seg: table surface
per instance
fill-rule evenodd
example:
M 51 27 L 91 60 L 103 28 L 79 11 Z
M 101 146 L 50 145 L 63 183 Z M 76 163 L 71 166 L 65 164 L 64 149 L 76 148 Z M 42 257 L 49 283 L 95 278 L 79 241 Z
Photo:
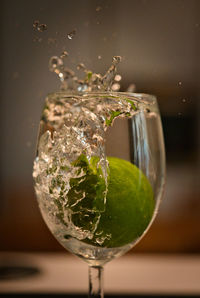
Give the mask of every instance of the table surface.
M 200 295 L 200 256 L 196 255 L 154 255 L 138 254 L 134 255 L 128 254 L 105 265 L 104 284 L 104 289 L 107 294 L 131 294 L 135 293 L 140 294 L 155 294 L 178 295 L 183 294 Z M 16 279 L 0 280 L 0 293 L 86 293 L 88 289 L 88 269 L 86 263 L 73 255 L 61 253 L 14 253 L 0 252 L 0 265 L 21 266 L 31 266 L 39 269 L 39 273 L 22 278 Z

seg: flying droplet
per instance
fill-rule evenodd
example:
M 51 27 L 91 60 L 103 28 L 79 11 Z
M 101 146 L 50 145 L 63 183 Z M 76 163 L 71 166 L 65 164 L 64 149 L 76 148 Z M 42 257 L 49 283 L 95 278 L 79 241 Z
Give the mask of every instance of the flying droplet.
M 35 20 L 33 23 L 33 28 L 38 31 L 41 32 L 45 31 L 46 29 L 47 31 L 47 25 L 45 24 L 40 24 L 40 21 L 39 20 Z
M 101 6 L 97 6 L 96 8 L 96 12 L 98 12 L 102 10 L 102 7 Z
M 81 63 L 77 65 L 77 70 L 81 70 L 86 71 L 86 68 L 84 64 L 82 63 Z
M 62 59 L 56 56 L 54 56 L 50 58 L 49 63 L 49 67 L 50 71 L 54 72 L 58 72 L 56 71 L 58 70 L 63 66 L 63 62 Z
M 101 60 L 102 58 L 101 54 L 100 56 L 99 54 L 98 59 Z
M 120 84 L 118 83 L 114 83 L 111 88 L 113 92 L 114 91 L 119 91 L 120 87 Z
M 178 85 L 181 86 L 182 84 L 181 80 L 180 82 L 179 80 Z
M 40 22 L 38 21 L 40 20 L 35 20 L 33 23 L 33 28 L 37 30 L 37 28 Z
M 67 35 L 68 39 L 71 40 L 73 39 L 76 33 L 76 29 L 73 30 L 69 33 Z
M 121 75 L 117 74 L 114 79 L 114 80 L 118 82 L 122 79 Z
M 38 25 L 37 29 L 39 32 L 43 32 L 43 31 L 47 30 L 47 25 L 45 24 L 41 24 L 39 25 Z
M 61 59 L 68 57 L 69 55 L 69 54 L 65 49 L 60 56 L 60 58 L 63 58 Z
M 120 61 L 121 63 L 121 58 L 122 60 L 121 56 L 114 56 L 112 60 L 113 64 L 115 65 L 119 63 Z

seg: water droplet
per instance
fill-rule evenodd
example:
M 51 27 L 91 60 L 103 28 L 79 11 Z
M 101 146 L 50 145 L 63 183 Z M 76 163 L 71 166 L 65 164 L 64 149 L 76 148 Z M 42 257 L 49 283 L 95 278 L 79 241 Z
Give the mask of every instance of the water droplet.
M 98 12 L 102 10 L 102 7 L 101 6 L 97 6 L 96 8 L 96 12 Z
M 83 63 L 79 63 L 77 66 L 77 69 L 85 73 L 85 77 L 81 80 L 77 77 L 73 71 L 65 67 L 64 58 L 68 56 L 68 52 L 64 48 L 60 57 L 55 56 L 51 57 L 49 63 L 49 67 L 50 71 L 55 72 L 58 76 L 61 82 L 61 90 L 75 90 L 80 92 L 91 91 L 103 91 L 107 90 L 118 91 L 120 87 L 119 81 L 121 80 L 121 76 L 116 74 L 117 68 L 117 64 L 121 61 L 121 57 L 117 56 L 113 57 L 113 61 L 112 64 L 105 74 L 104 76 L 94 73 L 87 69 Z M 99 54 L 98 59 L 103 58 Z
M 37 30 L 39 23 L 40 23 L 39 20 L 35 20 L 33 23 L 33 28 Z
M 33 28 L 37 31 L 42 32 L 46 30 L 47 30 L 47 25 L 45 24 L 40 24 L 40 21 L 39 20 L 35 20 L 33 23 Z
M 113 92 L 114 91 L 119 91 L 120 87 L 120 84 L 118 83 L 114 83 L 111 88 Z
M 113 64 L 116 65 L 120 62 L 121 62 L 121 58 L 122 60 L 121 56 L 114 56 L 112 60 Z
M 122 79 L 121 75 L 117 74 L 114 79 L 114 80 L 118 82 Z
M 79 92 L 83 92 L 87 90 L 88 89 L 88 85 L 86 84 L 80 84 L 77 89 Z
M 62 72 L 61 72 L 58 74 L 61 80 L 62 82 L 64 77 L 64 76 Z
M 180 82 L 179 80 L 178 85 L 181 86 L 182 84 L 181 80 Z
M 54 56 L 50 58 L 49 63 L 49 67 L 50 71 L 58 73 L 57 70 L 58 70 L 63 66 L 63 62 L 62 59 L 56 56 Z
M 60 58 L 63 58 L 61 59 L 68 57 L 69 55 L 69 54 L 65 49 L 60 56 Z
M 76 33 L 76 29 L 73 30 L 69 33 L 67 35 L 68 39 L 72 40 L 74 37 Z
M 182 99 L 182 103 L 183 101 L 185 104 L 186 100 L 187 99 Z
M 77 70 L 83 70 L 84 72 L 87 71 L 86 67 L 83 63 L 79 63 L 77 66 Z
M 43 31 L 47 30 L 47 25 L 45 24 L 39 24 L 37 28 L 37 29 L 39 32 L 43 32 Z

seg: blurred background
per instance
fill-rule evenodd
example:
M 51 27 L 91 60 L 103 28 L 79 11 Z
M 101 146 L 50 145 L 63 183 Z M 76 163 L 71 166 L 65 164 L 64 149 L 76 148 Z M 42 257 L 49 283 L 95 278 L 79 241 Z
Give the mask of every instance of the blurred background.
M 48 61 L 51 56 L 60 54 L 65 50 L 69 53 L 68 64 L 73 70 L 81 61 L 91 70 L 103 74 L 111 64 L 113 55 L 123 56 L 118 71 L 122 76 L 122 91 L 126 90 L 130 83 L 135 83 L 137 92 L 149 93 L 157 96 L 162 118 L 166 146 L 167 166 L 167 180 L 165 193 L 159 214 L 152 227 L 143 240 L 130 252 L 175 253 L 200 253 L 200 94 L 200 1 L 196 0 L 109 0 L 105 1 L 89 0 L 82 1 L 52 0 L 19 1 L 4 0 L 0 2 L 1 19 L 1 101 L 0 105 L 1 121 L 1 155 L 0 237 L 0 251 L 65 251 L 49 232 L 40 215 L 33 189 L 32 168 L 34 158 L 38 126 L 42 107 L 47 94 L 59 89 L 59 83 L 55 75 L 48 70 Z M 33 30 L 33 23 L 36 19 L 47 26 L 47 30 L 41 32 Z M 77 30 L 75 35 L 70 41 L 66 35 L 73 30 Z

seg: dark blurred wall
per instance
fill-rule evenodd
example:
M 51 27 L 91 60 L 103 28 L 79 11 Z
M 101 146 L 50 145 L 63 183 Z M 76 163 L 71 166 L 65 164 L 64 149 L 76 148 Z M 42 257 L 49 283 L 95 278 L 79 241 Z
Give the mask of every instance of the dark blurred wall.
M 138 92 L 153 93 L 157 95 L 162 115 L 166 142 L 168 166 L 168 182 L 165 196 L 158 221 L 140 247 L 141 250 L 162 251 L 169 250 L 171 240 L 171 251 L 200 251 L 199 231 L 195 226 L 200 224 L 198 217 L 200 209 L 199 197 L 200 131 L 199 117 L 200 107 L 199 101 L 200 55 L 200 1 L 196 0 L 139 0 L 112 0 L 104 1 L 88 0 L 82 1 L 78 0 L 70 1 L 63 0 L 53 1 L 49 0 L 31 1 L 20 0 L 7 1 L 3 0 L 1 4 L 1 120 L 1 177 L 0 230 L 3 235 L 0 249 L 54 249 L 59 247 L 47 231 L 38 210 L 32 186 L 32 168 L 40 113 L 46 94 L 59 88 L 59 81 L 48 69 L 48 60 L 53 55 L 60 55 L 63 50 L 69 51 L 69 66 L 75 69 L 75 65 L 82 62 L 93 71 L 104 73 L 110 65 L 113 55 L 120 55 L 124 58 L 119 67 L 119 72 L 122 76 L 122 88 L 124 92 L 130 83 L 135 83 Z M 33 31 L 33 20 L 39 20 L 47 25 L 47 30 L 43 32 Z M 161 245 L 160 240 L 163 230 L 168 236 L 165 244 Z M 73 39 L 69 40 L 66 35 L 74 29 L 78 30 Z M 185 236 L 191 244 L 187 246 L 184 241 Z M 170 232 L 177 226 L 177 235 Z M 44 240 L 38 242 L 38 237 Z

